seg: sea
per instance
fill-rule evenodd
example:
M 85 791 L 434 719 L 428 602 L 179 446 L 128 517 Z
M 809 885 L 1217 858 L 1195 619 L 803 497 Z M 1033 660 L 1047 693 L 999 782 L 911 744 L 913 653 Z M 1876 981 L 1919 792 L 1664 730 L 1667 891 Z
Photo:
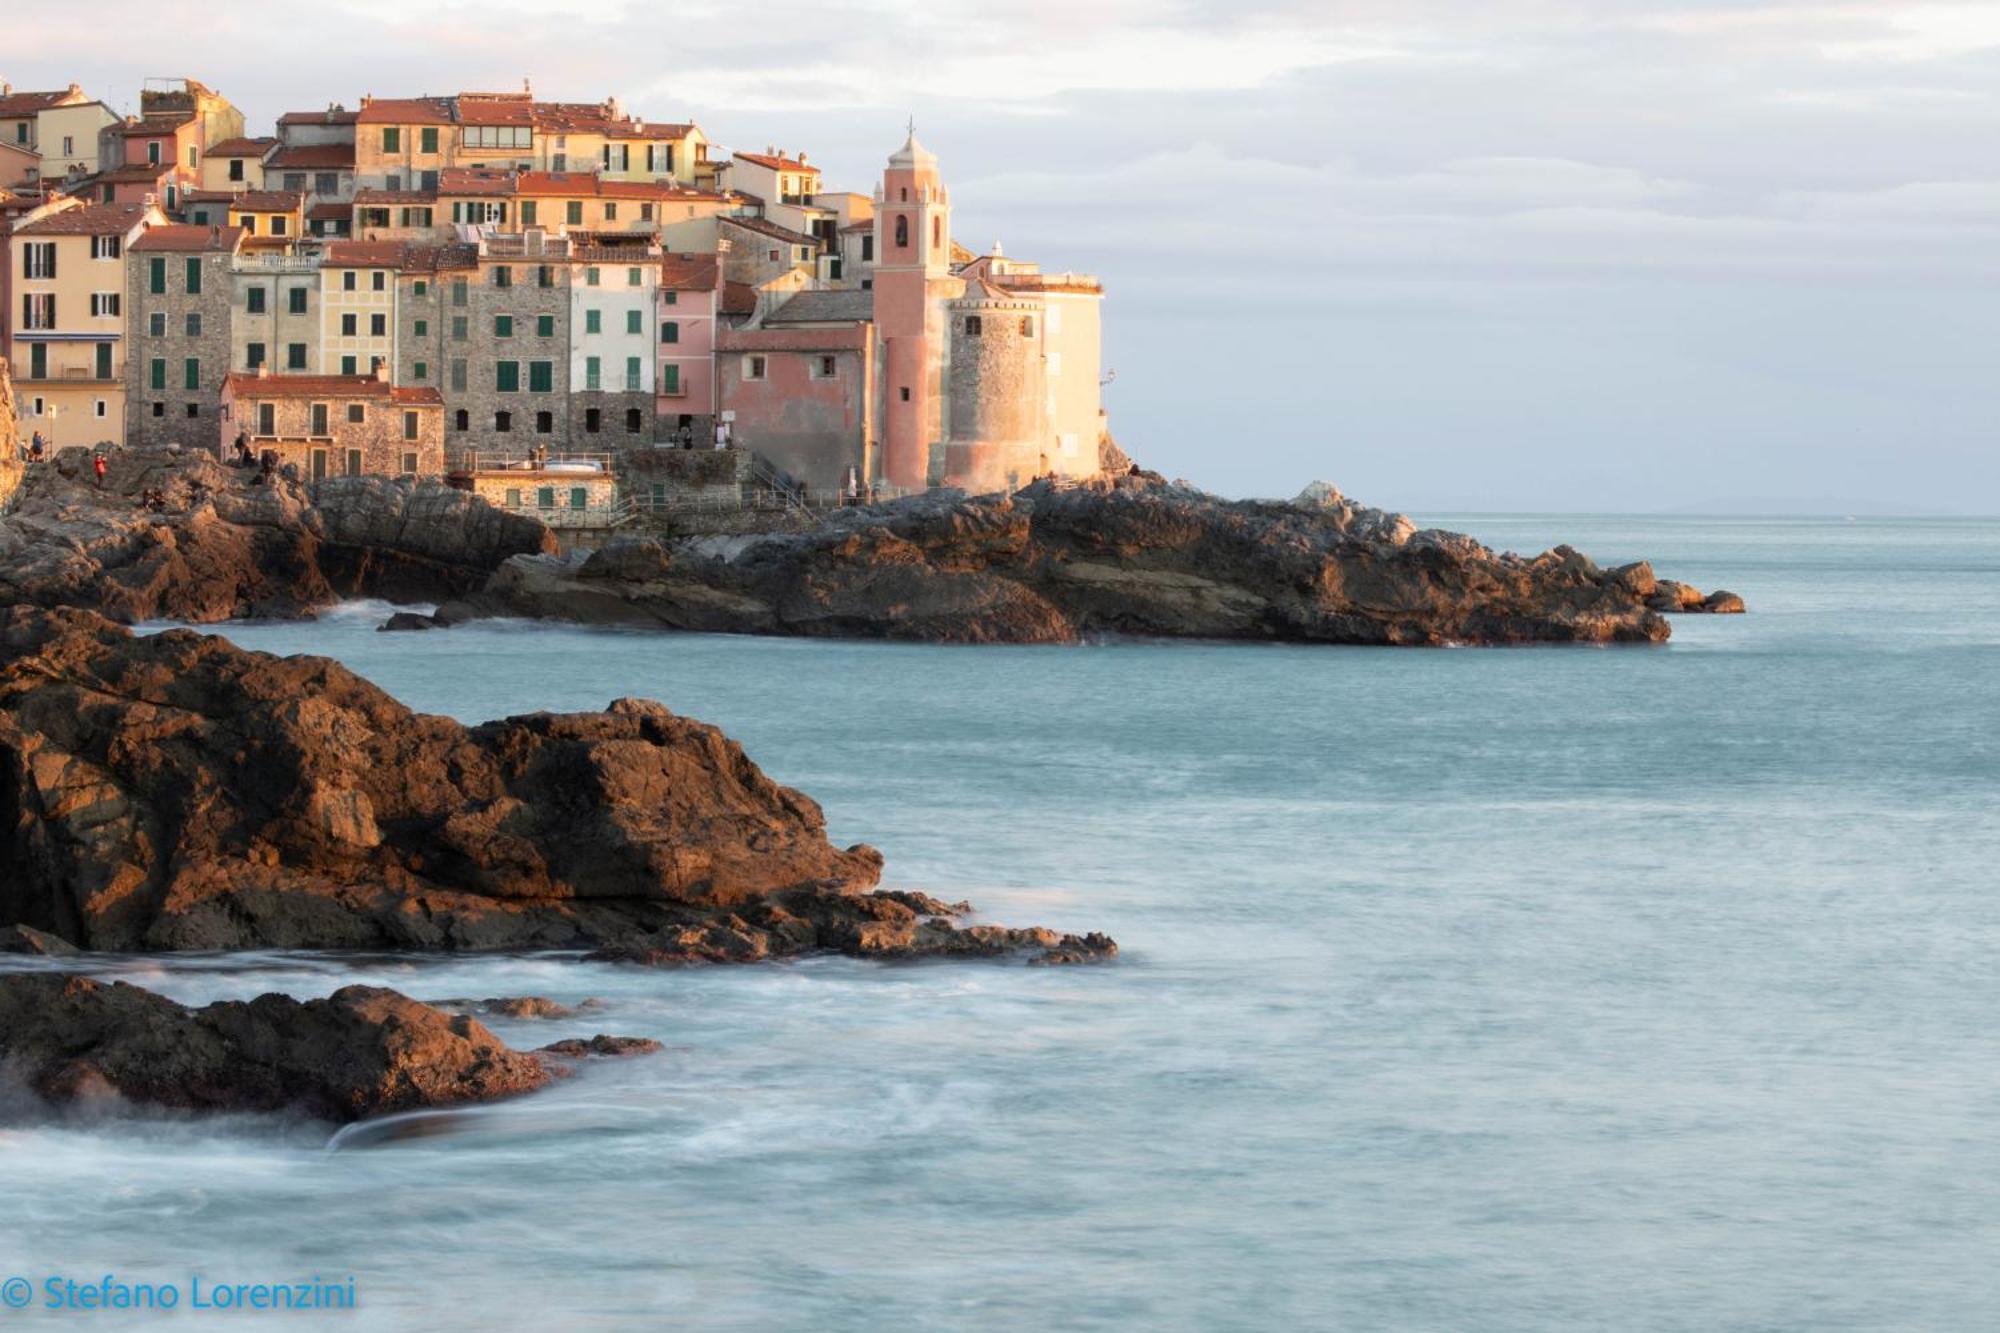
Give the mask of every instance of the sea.
M 46 1281 L 352 1283 L 353 1311 L 238 1315 L 244 1326 L 389 1329 L 1968 1330 L 2000 1325 L 2000 520 L 1422 515 L 1526 554 L 1560 543 L 1747 599 L 1745 617 L 1678 617 L 1666 646 L 1397 649 L 1122 641 L 1067 647 L 943 647 L 609 631 L 501 621 L 424 634 L 377 634 L 385 604 L 348 604 L 313 622 L 220 627 L 247 648 L 334 656 L 416 708 L 470 720 L 645 696 L 726 729 L 767 771 L 822 803 L 835 840 L 880 846 L 888 884 L 974 902 L 983 921 L 1110 932 L 1123 954 L 1096 968 L 845 960 L 647 970 L 550 955 L 416 958 L 285 953 L 82 961 L 188 1002 L 380 983 L 422 998 L 534 995 L 603 1004 L 578 1020 L 490 1022 L 517 1046 L 601 1031 L 658 1038 L 663 1054 L 598 1065 L 530 1099 L 352 1131 L 289 1117 L 16 1119 L 0 1130 L 0 1278 L 26 1277 L 39 1319 Z M 89 1314 L 91 1327 L 205 1326 L 181 1309 Z

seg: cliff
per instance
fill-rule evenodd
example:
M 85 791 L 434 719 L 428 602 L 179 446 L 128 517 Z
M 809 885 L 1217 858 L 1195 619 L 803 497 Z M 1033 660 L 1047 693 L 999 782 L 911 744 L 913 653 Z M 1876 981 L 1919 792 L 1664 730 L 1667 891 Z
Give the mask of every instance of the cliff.
M 4 359 L 0 359 L 0 512 L 4 512 L 23 481 L 24 468 L 18 443 L 20 432 L 18 413 L 9 367 Z
M 811 531 L 731 540 L 623 541 L 585 558 L 513 557 L 463 611 L 719 632 L 868 637 L 955 642 L 1068 642 L 1100 634 L 1397 645 L 1661 641 L 1671 632 L 1659 609 L 1696 609 L 1677 600 L 1669 607 L 1647 565 L 1605 570 L 1567 546 L 1530 558 L 1491 550 L 1458 533 L 1419 530 L 1406 518 L 1357 505 L 1322 483 L 1291 502 L 1230 501 L 1136 470 L 1071 487 L 1040 481 L 1012 495 L 916 497 L 871 508 L 839 511 Z
M 722 732 L 643 701 L 620 700 L 601 713 L 523 716 L 472 726 L 413 712 L 331 660 L 251 653 L 189 630 L 140 637 L 85 612 L 14 607 L 0 619 L 0 926 L 28 926 L 94 949 L 387 948 L 442 949 L 595 947 L 634 961 L 747 960 L 826 949 L 873 955 L 1033 953 L 1058 962 L 1115 949 L 1046 932 L 953 925 L 954 909 L 908 893 L 871 894 L 882 860 L 870 847 L 833 848 L 814 802 L 770 780 Z

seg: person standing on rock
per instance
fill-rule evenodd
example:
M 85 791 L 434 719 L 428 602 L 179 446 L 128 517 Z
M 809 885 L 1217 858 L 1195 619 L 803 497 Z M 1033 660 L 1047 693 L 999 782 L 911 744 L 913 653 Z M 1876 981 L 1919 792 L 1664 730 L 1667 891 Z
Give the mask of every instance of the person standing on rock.
M 38 430 L 33 433 L 28 456 L 31 461 L 40 462 L 43 456 L 45 447 L 44 437 Z
M 93 468 L 95 476 L 95 483 L 98 488 L 103 489 L 106 473 L 106 461 L 102 452 L 97 452 L 94 457 Z

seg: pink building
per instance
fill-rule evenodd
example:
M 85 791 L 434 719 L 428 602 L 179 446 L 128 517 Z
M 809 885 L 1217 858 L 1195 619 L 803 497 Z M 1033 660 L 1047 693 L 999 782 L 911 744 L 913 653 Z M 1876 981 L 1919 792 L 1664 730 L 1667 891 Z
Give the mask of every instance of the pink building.
M 656 381 L 656 405 L 659 439 L 672 443 L 685 441 L 702 447 L 712 442 L 717 408 L 715 341 L 723 285 L 721 265 L 717 254 L 663 254 L 658 299 L 658 360 Z
M 913 130 L 902 148 L 889 161 L 875 215 L 874 317 L 884 379 L 882 478 L 895 487 L 920 490 L 930 483 L 930 445 L 944 438 L 942 350 L 946 345 L 944 302 L 958 287 L 950 273 L 950 202 L 938 170 L 937 159 L 916 141 Z

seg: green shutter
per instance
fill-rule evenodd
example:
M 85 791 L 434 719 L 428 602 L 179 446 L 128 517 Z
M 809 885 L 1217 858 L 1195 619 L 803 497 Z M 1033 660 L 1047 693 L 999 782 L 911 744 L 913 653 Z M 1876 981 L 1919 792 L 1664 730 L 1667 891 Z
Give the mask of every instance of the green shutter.
M 199 294 L 202 289 L 202 273 L 201 260 L 197 258 L 188 258 L 185 262 L 185 288 L 188 294 Z
M 529 387 L 532 392 L 553 392 L 552 361 L 534 361 L 529 363 L 530 380 Z
M 495 316 L 494 325 L 495 336 L 499 338 L 509 338 L 513 336 L 513 316 L 503 314 Z
M 162 257 L 150 257 L 148 261 L 149 279 L 149 292 L 162 295 L 166 290 L 166 260 Z
M 677 395 L 680 391 L 680 366 L 671 364 L 662 367 L 662 379 L 661 392 L 668 395 Z
M 184 364 L 185 387 L 189 390 L 198 390 L 200 386 L 200 363 L 198 358 L 186 358 Z
M 398 127 L 385 127 L 382 133 L 382 151 L 386 153 L 392 153 L 400 151 L 400 131 Z
M 420 132 L 420 148 L 423 153 L 432 154 L 438 152 L 438 130 L 434 127 L 423 127 Z
M 519 391 L 519 363 L 515 361 L 501 361 L 496 363 L 496 387 L 498 391 L 505 392 Z
M 537 317 L 537 335 L 541 337 L 553 337 L 555 333 L 555 317 L 551 315 L 542 315 Z
M 586 334 L 596 334 L 601 332 L 601 312 L 596 309 L 586 310 Z
M 661 330 L 661 341 L 666 344 L 677 344 L 679 340 L 679 327 L 678 322 L 671 321 L 662 323 Z
M 643 312 L 636 310 L 628 310 L 627 315 L 627 324 L 626 333 L 631 334 L 639 334 L 643 332 Z
M 150 388 L 157 390 L 164 390 L 166 383 L 166 361 L 161 358 L 155 358 L 150 361 L 149 374 Z

